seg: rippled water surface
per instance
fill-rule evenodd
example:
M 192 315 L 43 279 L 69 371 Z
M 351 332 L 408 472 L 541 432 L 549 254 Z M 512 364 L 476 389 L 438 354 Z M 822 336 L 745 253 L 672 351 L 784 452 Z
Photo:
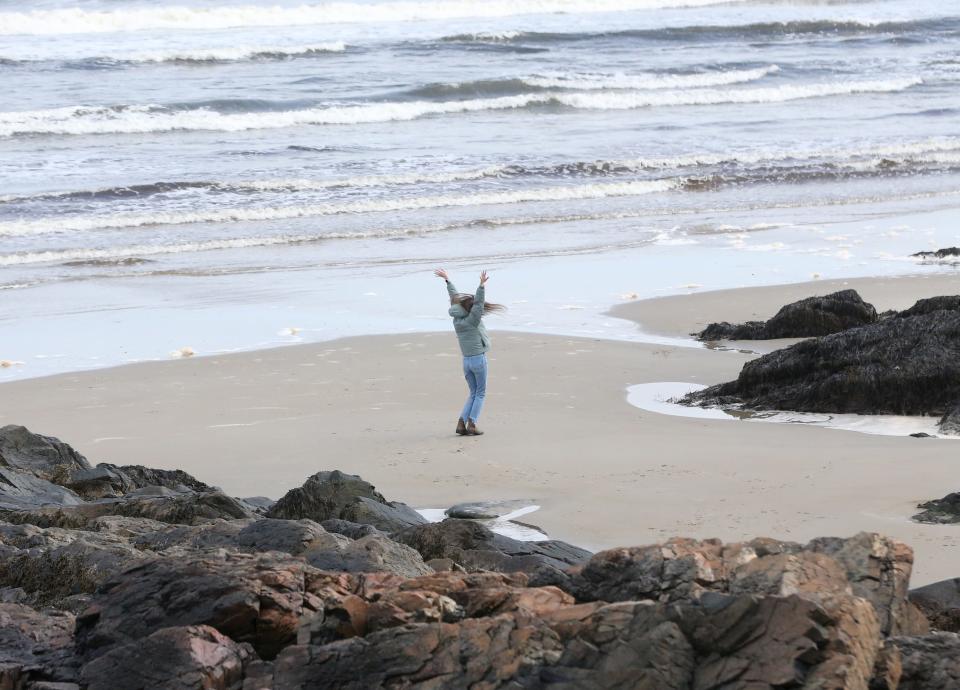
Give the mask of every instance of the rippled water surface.
M 409 277 L 440 261 L 518 268 L 567 286 L 550 313 L 564 312 L 572 299 L 607 301 L 620 289 L 655 295 L 693 282 L 713 287 L 805 277 L 915 271 L 907 253 L 957 241 L 960 161 L 960 4 L 933 0 L 729 2 L 702 0 L 415 0 L 370 2 L 43 0 L 26 3 L 0 0 L 0 229 L 0 356 L 31 363 L 33 373 L 157 356 L 193 341 L 212 349 L 275 343 L 279 327 L 299 325 L 318 336 L 402 329 L 431 309 Z M 518 304 L 506 326 L 576 330 L 575 318 L 531 312 Z M 361 298 L 386 291 L 410 300 L 407 315 Z M 552 291 L 530 288 L 525 296 L 549 302 Z M 70 344 L 50 341 L 69 331 Z

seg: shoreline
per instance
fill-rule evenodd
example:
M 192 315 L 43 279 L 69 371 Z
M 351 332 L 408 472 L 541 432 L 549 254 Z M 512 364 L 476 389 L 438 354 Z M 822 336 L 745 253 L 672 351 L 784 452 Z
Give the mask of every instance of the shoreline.
M 541 506 L 533 521 L 551 536 L 594 550 L 626 544 L 655 543 L 677 535 L 733 541 L 760 535 L 802 542 L 826 534 L 844 536 L 875 530 L 910 543 L 917 552 L 916 585 L 943 579 L 960 571 L 960 530 L 951 525 L 919 525 L 908 520 L 918 502 L 940 497 L 955 486 L 955 452 L 951 444 L 907 438 L 870 436 L 796 425 L 756 424 L 666 416 L 633 408 L 626 400 L 629 385 L 669 380 L 705 384 L 733 378 L 752 354 L 622 341 L 493 331 L 490 392 L 481 425 L 489 432 L 480 439 L 454 437 L 453 424 L 464 394 L 454 336 L 450 332 L 360 337 L 224 355 L 135 364 L 0 384 L 0 424 L 16 423 L 69 442 L 92 461 L 182 469 L 237 496 L 266 495 L 276 498 L 316 471 L 338 469 L 365 477 L 390 497 L 422 509 L 468 501 L 530 499 Z M 710 292 L 656 301 L 704 301 Z M 672 309 L 678 328 L 684 328 L 684 312 Z M 648 309 L 650 304 L 634 303 L 630 310 Z M 717 312 L 717 320 L 736 316 Z

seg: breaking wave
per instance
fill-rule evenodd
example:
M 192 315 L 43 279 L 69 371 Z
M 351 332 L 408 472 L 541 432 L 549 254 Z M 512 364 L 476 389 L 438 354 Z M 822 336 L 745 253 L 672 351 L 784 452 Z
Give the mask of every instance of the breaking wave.
M 269 112 L 224 113 L 208 108 L 178 109 L 157 105 L 137 105 L 106 107 L 79 106 L 44 110 L 0 113 L 0 137 L 47 134 L 52 135 L 127 134 L 192 130 L 235 131 L 282 128 L 303 125 L 344 125 L 412 120 L 434 115 L 553 106 L 598 110 L 633 109 L 649 107 L 763 103 L 775 103 L 812 98 L 869 93 L 898 92 L 923 83 L 920 78 L 899 78 L 890 80 L 838 81 L 818 84 L 732 89 L 710 89 L 635 91 L 601 91 L 586 93 L 535 93 L 496 97 L 434 102 L 425 101 L 370 103 Z

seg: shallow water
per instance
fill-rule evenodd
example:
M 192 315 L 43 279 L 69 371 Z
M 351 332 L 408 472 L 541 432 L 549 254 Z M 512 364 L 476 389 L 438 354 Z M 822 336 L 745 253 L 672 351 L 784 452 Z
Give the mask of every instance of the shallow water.
M 640 409 L 667 415 L 716 420 L 800 424 L 876 435 L 901 436 L 923 433 L 946 440 L 958 440 L 959 436 L 939 435 L 936 417 L 892 415 L 873 415 L 812 413 L 779 411 L 750 411 L 732 408 L 726 409 L 682 405 L 675 402 L 689 393 L 702 390 L 707 386 L 683 382 L 657 382 L 632 385 L 627 390 L 627 402 Z
M 960 131 L 960 6 L 931 0 L 716 2 L 709 0 L 529 0 L 477 3 L 456 0 L 305 3 L 285 0 L 266 6 L 227 0 L 36 2 L 0 2 L 0 242 L 0 360 L 23 362 L 0 369 L 0 380 L 168 356 L 187 347 L 200 354 L 364 333 L 444 328 L 443 294 L 425 271 L 440 262 L 455 270 L 461 289 L 470 289 L 480 266 L 495 269 L 491 290 L 512 309 L 496 327 L 612 337 L 637 337 L 626 325 L 600 315 L 624 294 L 649 295 L 826 277 L 957 270 L 906 258 L 913 251 L 960 243 Z

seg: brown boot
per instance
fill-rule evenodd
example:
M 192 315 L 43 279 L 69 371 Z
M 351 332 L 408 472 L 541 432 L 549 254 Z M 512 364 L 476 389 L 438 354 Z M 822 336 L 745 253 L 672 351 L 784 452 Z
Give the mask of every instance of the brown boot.
M 458 419 L 458 423 L 456 429 L 456 435 L 467 435 L 468 433 L 466 425 L 463 419 Z
M 467 435 L 476 436 L 483 435 L 484 432 L 478 429 L 473 421 L 470 421 L 467 427 Z

